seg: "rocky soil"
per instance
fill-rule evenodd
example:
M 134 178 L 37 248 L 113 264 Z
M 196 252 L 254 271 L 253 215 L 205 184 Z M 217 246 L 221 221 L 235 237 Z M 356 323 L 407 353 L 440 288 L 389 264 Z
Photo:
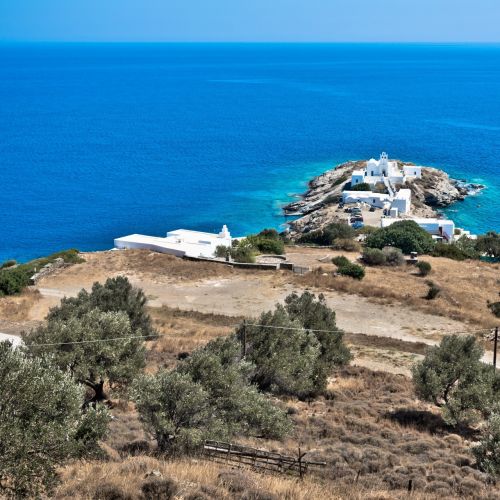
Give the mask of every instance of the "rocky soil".
M 294 239 L 306 232 L 323 228 L 327 224 L 338 221 L 344 218 L 336 209 L 342 195 L 342 191 L 349 187 L 352 170 L 364 168 L 366 161 L 362 161 L 352 161 L 341 164 L 312 179 L 309 183 L 309 190 L 302 195 L 300 199 L 287 205 L 283 208 L 285 215 L 299 215 L 299 218 L 289 223 L 289 238 Z M 423 167 L 422 178 L 409 181 L 402 187 L 412 189 L 412 216 L 431 217 L 436 215 L 436 209 L 448 206 L 457 201 L 462 201 L 467 196 L 483 188 L 483 186 L 453 179 L 444 171 L 430 167 Z M 401 167 L 412 163 L 398 161 Z

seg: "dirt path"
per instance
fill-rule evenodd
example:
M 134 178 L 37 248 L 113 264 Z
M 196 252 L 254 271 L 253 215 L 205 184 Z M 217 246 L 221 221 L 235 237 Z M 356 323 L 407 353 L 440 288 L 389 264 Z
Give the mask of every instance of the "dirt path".
M 149 299 L 149 306 L 160 307 L 164 305 L 185 310 L 196 310 L 202 312 L 238 316 L 244 315 L 255 316 L 266 310 L 273 308 L 276 303 L 282 302 L 287 295 L 294 291 L 302 291 L 299 287 L 283 283 L 276 283 L 276 277 L 268 274 L 242 275 L 237 274 L 229 277 L 214 278 L 197 281 L 183 282 L 157 283 L 131 276 L 131 281 L 136 285 L 143 288 Z M 338 326 L 349 332 L 396 338 L 411 342 L 423 342 L 434 345 L 446 333 L 462 331 L 466 329 L 462 323 L 445 317 L 432 315 L 395 305 L 383 305 L 371 302 L 367 298 L 334 292 L 324 292 L 328 305 L 336 311 Z M 68 283 L 62 288 L 51 288 L 45 281 L 38 289 L 42 298 L 32 309 L 30 319 L 42 319 L 50 307 L 56 305 L 63 296 L 75 296 L 81 287 Z
M 44 318 L 51 307 L 57 306 L 63 296 L 75 296 L 81 288 L 90 289 L 95 281 L 103 282 L 110 277 L 125 275 L 135 285 L 143 289 L 147 296 L 151 307 L 167 307 L 233 316 L 258 316 L 261 312 L 271 309 L 291 292 L 309 289 L 306 285 L 294 283 L 287 272 L 249 272 L 209 263 L 188 262 L 161 254 L 133 251 L 129 252 L 98 252 L 85 255 L 85 263 L 58 270 L 53 274 L 42 279 L 35 288 L 40 294 L 33 293 L 22 319 L 16 317 L 15 328 L 2 327 L 13 322 L 13 318 L 0 317 L 0 327 L 4 332 L 15 333 L 21 328 L 31 327 Z M 435 345 L 445 334 L 468 331 L 472 328 L 462 322 L 409 307 L 398 301 L 388 304 L 381 304 L 362 296 L 333 290 L 323 291 L 328 305 L 336 311 L 338 326 L 348 332 Z M 322 258 L 331 259 L 328 251 L 316 249 L 300 250 L 292 249 L 289 255 L 302 264 L 312 267 L 322 265 Z M 360 362 L 383 365 L 386 359 L 385 346 L 376 346 L 374 353 L 366 351 L 360 354 Z M 401 370 L 406 370 L 406 363 L 402 361 Z M 398 353 L 398 349 L 392 349 L 392 353 Z M 492 359 L 489 351 L 487 359 Z

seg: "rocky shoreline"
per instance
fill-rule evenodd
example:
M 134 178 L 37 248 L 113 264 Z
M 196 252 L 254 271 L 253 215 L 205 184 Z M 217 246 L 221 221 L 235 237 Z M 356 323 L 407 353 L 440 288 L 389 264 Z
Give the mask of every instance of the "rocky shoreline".
M 342 196 L 342 192 L 349 187 L 352 170 L 363 168 L 366 164 L 366 160 L 360 161 L 350 161 L 339 165 L 310 180 L 307 192 L 301 195 L 299 200 L 290 203 L 283 207 L 284 214 L 290 216 L 299 216 L 299 218 L 289 222 L 288 236 L 293 239 L 304 233 L 319 229 L 332 222 L 336 222 L 345 218 L 338 210 L 338 203 Z M 432 167 L 422 167 L 422 178 L 409 180 L 403 187 L 412 190 L 412 215 L 420 217 L 432 217 L 437 215 L 436 209 L 443 208 L 450 205 L 482 190 L 485 186 L 451 178 L 446 172 Z M 399 166 L 413 164 L 409 162 L 398 161 Z

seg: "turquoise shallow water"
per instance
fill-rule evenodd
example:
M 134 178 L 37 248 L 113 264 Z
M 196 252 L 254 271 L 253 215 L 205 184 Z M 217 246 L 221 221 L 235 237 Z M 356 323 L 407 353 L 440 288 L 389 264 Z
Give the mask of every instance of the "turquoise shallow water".
M 305 190 L 307 179 L 343 161 L 377 156 L 384 149 L 393 157 L 443 168 L 453 176 L 488 185 L 486 191 L 446 210 L 458 224 L 476 232 L 500 229 L 499 173 L 500 157 L 500 46 L 422 45 L 189 45 L 163 44 L 42 45 L 0 45 L 0 259 L 13 258 L 23 260 L 68 247 L 90 250 L 111 248 L 114 237 L 136 232 L 159 235 L 178 227 L 213 231 L 226 222 L 233 234 L 244 234 L 269 226 L 280 228 L 285 221 L 279 208 L 292 194 Z

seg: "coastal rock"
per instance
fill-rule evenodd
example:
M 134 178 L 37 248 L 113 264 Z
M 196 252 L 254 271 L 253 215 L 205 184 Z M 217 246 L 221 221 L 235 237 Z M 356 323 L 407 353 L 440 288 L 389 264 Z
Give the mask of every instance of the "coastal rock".
M 298 219 L 289 222 L 289 228 L 288 235 L 292 240 L 298 238 L 301 234 L 320 229 L 330 223 L 347 219 L 336 210 L 344 190 L 349 187 L 351 174 L 354 169 L 364 168 L 366 161 L 349 161 L 323 173 L 310 181 L 308 191 L 302 195 L 301 199 L 293 202 L 283 207 L 285 215 L 300 215 Z M 436 209 L 446 207 L 457 201 L 463 200 L 468 196 L 481 190 L 484 186 L 450 178 L 446 172 L 432 167 L 422 167 L 422 179 L 413 179 L 398 187 L 409 188 L 412 192 L 412 215 L 422 217 L 436 217 Z M 413 164 L 408 162 L 402 162 L 398 160 L 400 166 Z

